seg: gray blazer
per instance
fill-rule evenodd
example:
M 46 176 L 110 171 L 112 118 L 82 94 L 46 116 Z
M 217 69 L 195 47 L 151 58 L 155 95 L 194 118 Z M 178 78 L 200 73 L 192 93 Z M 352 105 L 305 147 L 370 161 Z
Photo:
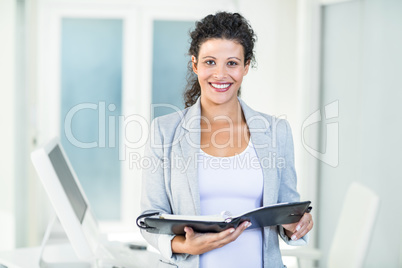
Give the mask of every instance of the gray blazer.
M 197 155 L 200 149 L 200 121 L 201 115 L 200 98 L 194 105 L 182 111 L 156 118 L 152 121 L 150 138 L 143 157 L 148 159 L 149 167 L 143 169 L 141 207 L 142 213 L 159 212 L 172 214 L 195 215 L 200 215 L 200 199 L 197 174 Z M 296 175 L 294 167 L 294 151 L 291 130 L 287 121 L 257 112 L 252 109 L 239 99 L 240 104 L 248 126 L 252 142 L 254 146 L 262 168 L 264 181 L 263 194 L 263 205 L 299 201 L 299 195 L 296 190 Z M 187 254 L 172 254 L 171 241 L 174 236 L 154 234 L 142 231 L 144 238 L 161 253 L 161 267 L 171 267 L 190 268 L 199 267 L 199 256 Z M 295 241 L 289 240 L 281 226 L 264 227 L 263 234 L 263 262 L 265 268 L 275 267 L 273 268 L 283 267 L 280 250 L 278 244 L 278 233 L 286 243 L 293 245 L 303 245 L 307 243 L 307 236 Z

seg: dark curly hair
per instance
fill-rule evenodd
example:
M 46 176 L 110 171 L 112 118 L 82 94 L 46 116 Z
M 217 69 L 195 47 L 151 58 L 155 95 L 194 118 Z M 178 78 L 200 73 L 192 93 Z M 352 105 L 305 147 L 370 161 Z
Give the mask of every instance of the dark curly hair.
M 247 20 L 243 16 L 238 13 L 218 12 L 214 15 L 210 14 L 201 20 L 195 23 L 195 29 L 190 32 L 191 44 L 188 53 L 190 56 L 194 55 L 198 61 L 199 50 L 202 44 L 206 41 L 212 39 L 224 39 L 236 41 L 243 46 L 245 63 L 254 66 L 255 62 L 254 51 L 254 44 L 257 38 L 253 30 Z M 190 59 L 188 66 L 187 85 L 184 94 L 185 108 L 192 106 L 200 95 L 201 93 L 201 89 L 197 75 L 193 73 L 192 64 Z M 237 94 L 240 95 L 240 88 Z

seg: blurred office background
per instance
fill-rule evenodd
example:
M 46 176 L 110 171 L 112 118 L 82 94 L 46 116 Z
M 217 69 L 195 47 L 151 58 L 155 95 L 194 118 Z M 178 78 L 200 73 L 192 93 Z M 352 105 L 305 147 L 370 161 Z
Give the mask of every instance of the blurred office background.
M 243 13 L 257 33 L 256 57 L 258 64 L 245 78 L 242 88 L 242 98 L 256 110 L 289 119 L 293 130 L 301 199 L 313 201 L 315 225 L 309 247 L 319 249 L 322 253 L 318 265 L 322 268 L 326 265 L 347 190 L 354 181 L 372 190 L 379 198 L 380 202 L 372 230 L 368 233 L 368 244 L 363 267 L 402 267 L 402 194 L 401 156 L 402 146 L 402 111 L 402 0 L 237 0 L 207 1 L 181 0 L 167 1 L 105 0 L 101 1 L 49 0 L 0 0 L 0 195 L 0 250 L 39 245 L 53 211 L 30 161 L 30 152 L 53 136 L 59 136 L 103 230 L 107 232 L 137 232 L 134 222 L 139 213 L 139 200 L 141 181 L 140 157 L 150 118 L 184 108 L 180 98 L 186 82 L 188 33 L 198 19 L 220 10 Z M 351 221 L 350 228 L 358 230 L 362 227 Z

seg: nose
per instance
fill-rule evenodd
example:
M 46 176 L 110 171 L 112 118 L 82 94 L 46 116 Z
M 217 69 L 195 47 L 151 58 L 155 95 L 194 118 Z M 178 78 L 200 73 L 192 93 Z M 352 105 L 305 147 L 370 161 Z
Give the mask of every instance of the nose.
M 227 74 L 226 66 L 224 65 L 217 65 L 215 69 L 214 78 L 218 80 L 223 80 L 221 79 L 226 78 Z

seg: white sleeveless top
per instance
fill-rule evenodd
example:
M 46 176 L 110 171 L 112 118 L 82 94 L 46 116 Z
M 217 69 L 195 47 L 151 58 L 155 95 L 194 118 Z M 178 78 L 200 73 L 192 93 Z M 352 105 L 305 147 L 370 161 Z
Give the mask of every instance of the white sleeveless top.
M 217 157 L 209 155 L 201 150 L 198 159 L 198 175 L 202 215 L 219 215 L 223 211 L 229 211 L 234 216 L 262 206 L 263 188 L 263 175 L 259 160 L 250 139 L 250 141 L 247 148 L 241 153 L 237 155 L 229 157 Z M 227 267 L 263 267 L 262 240 L 262 229 L 258 229 L 246 230 L 233 242 L 224 246 L 200 255 L 200 268 Z

